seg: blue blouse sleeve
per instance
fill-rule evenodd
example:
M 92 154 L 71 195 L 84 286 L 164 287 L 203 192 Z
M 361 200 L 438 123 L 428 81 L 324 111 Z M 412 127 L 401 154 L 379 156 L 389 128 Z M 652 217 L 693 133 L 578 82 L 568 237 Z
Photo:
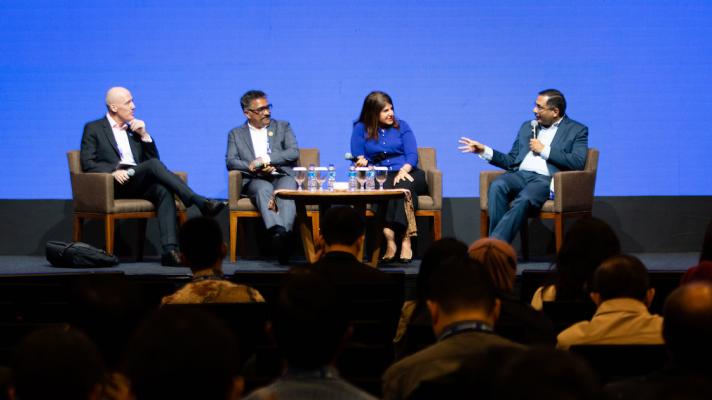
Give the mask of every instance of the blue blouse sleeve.
M 359 122 L 360 123 L 355 124 L 352 132 L 350 150 L 353 156 L 357 157 L 361 155 L 365 156 L 365 128 L 363 124 Z
M 413 132 L 409 126 L 404 120 L 400 120 L 400 128 L 403 146 L 405 161 L 409 164 L 416 169 L 418 162 L 417 143 Z

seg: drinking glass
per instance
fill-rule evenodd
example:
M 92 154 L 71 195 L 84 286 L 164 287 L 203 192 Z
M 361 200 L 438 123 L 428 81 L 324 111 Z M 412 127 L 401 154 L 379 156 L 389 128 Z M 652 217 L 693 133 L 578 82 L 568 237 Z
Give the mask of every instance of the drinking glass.
M 357 172 L 357 180 L 360 186 L 360 191 L 365 191 L 365 186 L 367 178 L 366 173 L 367 175 L 367 168 L 362 168 L 364 169 L 358 169 Z
M 322 171 L 317 169 L 315 172 L 316 174 L 317 190 L 319 191 L 323 191 L 323 184 L 326 178 L 326 171 Z
M 387 178 L 387 172 L 388 172 L 387 168 L 383 168 L 380 167 L 376 168 L 376 180 L 379 184 L 380 185 L 380 189 L 378 190 L 384 190 L 384 184 Z
M 298 187 L 297 191 L 302 191 L 302 185 L 306 178 L 306 169 L 302 167 L 302 168 L 297 167 L 297 168 L 292 169 L 296 172 L 295 178 L 294 176 L 296 182 L 297 182 Z

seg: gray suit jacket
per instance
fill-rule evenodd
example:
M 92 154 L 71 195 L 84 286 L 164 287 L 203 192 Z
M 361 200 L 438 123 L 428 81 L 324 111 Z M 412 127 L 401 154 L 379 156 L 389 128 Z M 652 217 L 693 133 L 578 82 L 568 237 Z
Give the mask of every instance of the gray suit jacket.
M 292 167 L 296 166 L 299 156 L 299 151 L 296 138 L 288 121 L 273 120 L 268 127 L 268 139 L 271 151 L 270 157 L 271 161 L 271 165 L 278 166 L 288 174 L 293 175 Z M 249 164 L 256 158 L 247 122 L 229 131 L 226 158 L 226 165 L 228 170 L 237 170 L 243 172 L 244 176 L 254 177 L 249 170 Z
M 547 166 L 551 177 L 555 172 L 570 170 L 583 170 L 586 160 L 588 148 L 588 127 L 565 116 L 562 120 L 551 144 L 549 157 L 547 161 Z M 510 171 L 516 171 L 526 155 L 529 151 L 529 141 L 532 137 L 530 122 L 526 121 L 521 127 L 509 153 L 505 154 L 494 149 L 491 164 Z

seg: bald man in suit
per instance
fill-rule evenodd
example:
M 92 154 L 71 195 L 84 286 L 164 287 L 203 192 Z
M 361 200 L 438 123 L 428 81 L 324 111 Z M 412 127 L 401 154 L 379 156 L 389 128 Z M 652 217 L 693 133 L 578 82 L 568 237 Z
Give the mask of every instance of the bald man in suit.
M 112 87 L 106 94 L 107 113 L 104 117 L 86 124 L 82 138 L 80 155 L 83 172 L 111 173 L 114 178 L 115 198 L 142 198 L 151 201 L 156 207 L 159 225 L 161 245 L 163 250 L 161 261 L 163 266 L 179 266 L 181 261 L 177 243 L 177 235 L 176 212 L 174 195 L 177 195 L 186 206 L 196 205 L 204 216 L 216 216 L 225 206 L 224 202 L 208 199 L 195 193 L 177 176 L 168 170 L 160 160 L 155 141 L 147 131 L 145 122 L 135 118 L 134 112 L 136 108 L 131 92 L 124 87 Z

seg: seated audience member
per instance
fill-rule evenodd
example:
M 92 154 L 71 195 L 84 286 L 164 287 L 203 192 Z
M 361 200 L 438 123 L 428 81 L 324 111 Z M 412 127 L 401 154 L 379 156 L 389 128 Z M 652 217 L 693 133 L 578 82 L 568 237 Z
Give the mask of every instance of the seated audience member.
M 464 259 L 467 255 L 467 244 L 453 238 L 443 238 L 433 243 L 425 252 L 420 264 L 416 282 L 415 300 L 405 301 L 402 309 L 397 331 L 394 339 L 396 360 L 414 353 L 436 342 L 436 338 L 432 330 L 432 323 L 426 303 L 429 292 L 429 279 L 433 272 L 438 269 L 443 261 L 450 257 L 458 256 Z
M 274 305 L 272 324 L 272 329 L 279 351 L 286 363 L 286 369 L 282 376 L 271 384 L 254 391 L 246 398 L 250 400 L 263 399 L 375 399 L 371 395 L 350 384 L 341 378 L 335 366 L 336 360 L 350 332 L 349 324 L 344 313 L 345 305 L 336 288 L 327 277 L 311 269 L 305 268 L 293 268 L 285 278 Z
M 239 399 L 245 383 L 238 374 L 240 366 L 237 341 L 232 333 L 223 322 L 209 314 L 196 309 L 184 310 L 162 309 L 144 321 L 133 337 L 128 351 L 126 371 L 131 385 L 131 391 L 135 400 L 152 399 L 192 400 L 196 399 L 209 400 Z
M 388 274 L 360 262 L 358 258 L 364 245 L 366 224 L 363 217 L 351 207 L 332 207 L 322 216 L 321 236 L 325 245 L 323 257 L 312 265 L 313 268 L 337 283 L 356 283 L 383 282 L 391 280 Z
M 181 228 L 179 234 L 179 241 L 182 252 L 182 263 L 190 268 L 193 274 L 193 281 L 174 293 L 162 299 L 162 304 L 205 303 L 229 303 L 264 302 L 262 295 L 256 290 L 247 286 L 233 283 L 224 279 L 222 268 L 222 261 L 226 254 L 227 248 L 223 240 L 222 231 L 216 220 L 204 217 L 198 217 L 188 220 Z
M 468 249 L 469 256 L 483 265 L 489 273 L 501 302 L 501 311 L 494 331 L 501 336 L 522 344 L 548 344 L 553 346 L 556 342 L 556 337 L 553 324 L 549 318 L 540 311 L 534 310 L 529 304 L 525 304 L 515 297 L 513 291 L 517 268 L 515 251 L 509 243 L 493 238 L 483 238 L 474 242 Z
M 531 301 L 532 307 L 538 310 L 543 310 L 543 301 L 589 301 L 589 294 L 593 273 L 603 260 L 620 253 L 620 244 L 618 238 L 608 224 L 598 218 L 583 218 L 573 224 L 566 234 L 554 264 L 555 282 L 537 289 Z
M 712 282 L 712 220 L 708 225 L 704 236 L 702 248 L 698 265 L 692 267 L 687 270 L 681 281 L 682 284 L 702 280 Z
M 25 400 L 44 400 L 49 399 L 70 400 L 85 399 L 98 400 L 102 398 L 102 386 L 105 376 L 104 363 L 96 346 L 82 333 L 68 326 L 59 326 L 38 330 L 25 337 L 16 348 L 11 368 L 13 377 L 11 392 L 13 398 Z
M 640 260 L 631 255 L 618 255 L 605 260 L 594 274 L 591 298 L 598 308 L 591 320 L 577 323 L 559 333 L 557 348 L 568 349 L 571 345 L 594 344 L 663 344 L 662 329 L 663 319 L 658 315 L 650 315 L 648 308 L 653 299 L 655 291 L 649 287 L 648 272 Z
M 494 334 L 494 328 L 500 309 L 500 302 L 496 297 L 495 290 L 487 271 L 482 265 L 468 258 L 452 257 L 445 261 L 430 277 L 430 289 L 427 302 L 427 306 L 430 312 L 434 331 L 438 339 L 436 343 L 414 354 L 402 359 L 388 368 L 384 375 L 383 395 L 385 399 L 408 399 L 422 383 L 436 381 L 449 375 L 457 374 L 460 369 L 466 366 L 471 375 L 476 376 L 489 370 L 497 370 L 491 363 L 482 364 L 484 360 L 490 360 L 486 355 L 494 349 L 509 348 L 514 350 L 523 346 Z
M 504 400 L 551 400 L 555 399 L 588 400 L 598 399 L 599 388 L 594 373 L 587 364 L 567 352 L 544 348 L 534 348 L 515 355 L 510 362 L 501 369 L 495 385 L 494 398 Z
M 605 391 L 611 398 L 622 399 L 712 399 L 712 343 L 710 339 L 712 335 L 712 285 L 707 282 L 695 282 L 679 287 L 669 295 L 665 302 L 663 312 L 663 338 L 671 361 L 662 369 L 645 376 L 606 385 Z

